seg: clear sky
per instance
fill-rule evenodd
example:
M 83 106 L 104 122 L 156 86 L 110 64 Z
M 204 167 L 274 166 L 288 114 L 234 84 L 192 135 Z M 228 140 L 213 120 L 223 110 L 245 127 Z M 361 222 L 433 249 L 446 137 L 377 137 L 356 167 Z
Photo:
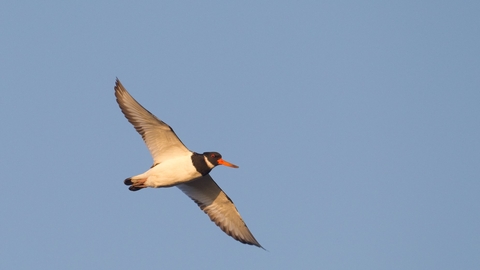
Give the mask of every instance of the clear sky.
M 1 118 L 0 269 L 382 269 L 480 269 L 480 1 L 134 1 L 7 1 L 0 2 L 0 112 Z M 242 244 L 225 235 L 196 205 L 177 188 L 129 191 L 122 180 L 145 171 L 153 162 L 140 136 L 126 120 L 115 101 L 113 88 L 116 76 L 143 106 L 172 126 L 185 144 L 194 152 L 217 151 L 240 169 L 215 168 L 211 175 L 235 203 L 254 236 L 268 251 Z

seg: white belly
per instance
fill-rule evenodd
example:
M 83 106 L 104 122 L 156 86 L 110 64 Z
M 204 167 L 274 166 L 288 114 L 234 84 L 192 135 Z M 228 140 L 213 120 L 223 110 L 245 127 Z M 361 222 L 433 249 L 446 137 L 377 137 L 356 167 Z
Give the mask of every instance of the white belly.
M 190 181 L 201 176 L 201 175 L 195 168 L 192 163 L 190 155 L 169 160 L 163 162 L 152 168 L 142 175 L 147 176 L 147 179 L 144 185 L 151 187 L 168 187 L 176 185 Z

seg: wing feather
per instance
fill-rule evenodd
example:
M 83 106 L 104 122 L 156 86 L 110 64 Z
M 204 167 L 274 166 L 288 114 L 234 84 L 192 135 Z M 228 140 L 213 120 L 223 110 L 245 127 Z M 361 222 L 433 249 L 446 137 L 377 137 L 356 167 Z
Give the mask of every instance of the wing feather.
M 241 217 L 233 202 L 222 190 L 208 174 L 198 179 L 184 184 L 176 185 L 188 196 L 197 203 L 200 208 L 205 212 L 216 225 L 228 235 L 240 242 L 245 244 L 254 245 L 263 248 L 254 237 Z
M 174 156 L 190 154 L 191 152 L 181 141 L 170 126 L 156 117 L 136 101 L 126 90 L 117 78 L 115 88 L 115 93 L 116 99 L 124 115 L 142 137 L 154 160 L 154 164 L 160 163 L 165 160 Z

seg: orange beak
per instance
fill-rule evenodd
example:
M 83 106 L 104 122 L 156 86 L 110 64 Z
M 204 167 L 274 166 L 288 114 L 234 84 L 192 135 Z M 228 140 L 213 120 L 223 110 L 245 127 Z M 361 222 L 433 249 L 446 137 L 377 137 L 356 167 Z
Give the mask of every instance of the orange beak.
M 234 168 L 238 168 L 239 167 L 222 159 L 218 159 L 218 164 Z

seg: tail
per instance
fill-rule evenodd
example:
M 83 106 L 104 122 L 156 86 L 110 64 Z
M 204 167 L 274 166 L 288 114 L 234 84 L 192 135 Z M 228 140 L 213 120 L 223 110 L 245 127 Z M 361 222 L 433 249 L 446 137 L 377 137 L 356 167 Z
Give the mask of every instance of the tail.
M 147 179 L 136 179 L 128 178 L 124 180 L 124 184 L 128 186 L 130 191 L 137 191 L 141 189 L 146 187 L 144 184 L 146 180 Z

